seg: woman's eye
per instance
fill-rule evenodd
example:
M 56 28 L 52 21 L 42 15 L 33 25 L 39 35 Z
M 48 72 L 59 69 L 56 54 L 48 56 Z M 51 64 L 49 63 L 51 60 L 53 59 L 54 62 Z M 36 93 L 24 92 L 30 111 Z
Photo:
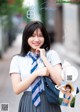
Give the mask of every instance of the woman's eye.
M 41 35 L 40 33 L 39 37 L 43 37 L 42 33 Z
M 34 33 L 33 35 L 32 33 L 32 37 L 35 37 Z
M 37 37 L 44 37 L 42 36 L 44 35 L 41 34 L 37 35 Z M 32 37 L 36 37 L 36 35 L 32 34 Z

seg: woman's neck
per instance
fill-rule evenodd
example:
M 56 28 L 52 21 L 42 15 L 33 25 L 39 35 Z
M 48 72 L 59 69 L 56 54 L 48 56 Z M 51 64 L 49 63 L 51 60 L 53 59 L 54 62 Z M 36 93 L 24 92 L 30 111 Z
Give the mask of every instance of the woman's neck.
M 30 50 L 33 54 L 34 53 L 37 51 L 32 49 Z

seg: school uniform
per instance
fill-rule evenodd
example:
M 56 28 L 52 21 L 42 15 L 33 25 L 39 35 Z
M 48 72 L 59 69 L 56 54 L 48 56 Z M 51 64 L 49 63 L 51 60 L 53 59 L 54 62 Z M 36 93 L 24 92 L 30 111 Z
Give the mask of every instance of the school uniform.
M 24 91 L 19 104 L 19 108 L 18 112 L 61 112 L 60 106 L 59 105 L 51 104 L 48 102 L 46 96 L 44 86 L 43 77 L 39 77 L 41 78 L 41 85 L 42 93 L 40 94 L 40 98 L 41 102 L 39 106 L 35 107 L 32 102 L 32 90 L 31 86 Z M 20 74 L 21 78 L 21 80 L 25 79 L 26 78 L 30 75 L 32 74 L 30 74 L 31 66 L 33 61 L 32 58 L 28 55 L 29 51 L 24 57 L 22 57 L 18 55 L 14 56 L 12 59 L 10 66 L 10 73 L 9 71 L 10 75 L 12 73 L 16 73 Z M 49 62 L 54 66 L 60 63 L 61 63 L 61 61 L 57 53 L 55 52 L 57 51 L 51 50 L 50 50 L 46 52 L 46 56 Z M 41 58 L 39 57 L 37 60 L 38 67 L 36 68 L 39 69 L 40 69 L 44 67 L 45 66 Z

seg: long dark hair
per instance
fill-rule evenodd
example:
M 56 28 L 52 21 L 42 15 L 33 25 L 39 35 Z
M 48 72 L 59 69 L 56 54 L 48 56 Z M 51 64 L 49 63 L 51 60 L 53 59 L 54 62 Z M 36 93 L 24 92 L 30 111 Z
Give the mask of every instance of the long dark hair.
M 21 51 L 19 55 L 24 56 L 28 53 L 29 50 L 30 52 L 30 47 L 28 43 L 28 39 L 34 32 L 37 28 L 41 28 L 40 29 L 43 35 L 44 39 L 44 44 L 40 47 L 43 48 L 46 50 L 49 50 L 50 48 L 50 40 L 47 32 L 43 24 L 39 21 L 33 21 L 35 22 L 31 22 L 26 25 L 23 32 L 22 41 Z

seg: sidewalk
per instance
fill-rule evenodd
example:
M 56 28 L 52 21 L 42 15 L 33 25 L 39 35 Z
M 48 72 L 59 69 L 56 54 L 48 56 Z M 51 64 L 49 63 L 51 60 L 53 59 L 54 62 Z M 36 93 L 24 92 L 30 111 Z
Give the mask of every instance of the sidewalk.
M 11 80 L 9 74 L 9 68 L 12 56 L 20 52 L 21 38 L 22 35 L 20 34 L 18 34 L 16 39 L 11 47 L 7 49 L 6 53 L 3 55 L 3 59 L 1 60 L 0 61 L 0 105 L 3 103 L 8 103 L 9 105 L 9 112 L 17 112 L 18 108 L 18 106 L 21 95 L 18 95 L 18 96 L 14 94 L 13 90 L 12 89 L 12 85 Z
M 64 56 L 64 58 L 67 58 L 71 60 L 75 63 L 79 65 L 80 67 L 80 55 L 76 54 L 73 52 L 67 51 L 64 47 L 64 45 L 57 43 L 58 44 L 54 44 L 53 48 L 54 47 L 60 54 Z

